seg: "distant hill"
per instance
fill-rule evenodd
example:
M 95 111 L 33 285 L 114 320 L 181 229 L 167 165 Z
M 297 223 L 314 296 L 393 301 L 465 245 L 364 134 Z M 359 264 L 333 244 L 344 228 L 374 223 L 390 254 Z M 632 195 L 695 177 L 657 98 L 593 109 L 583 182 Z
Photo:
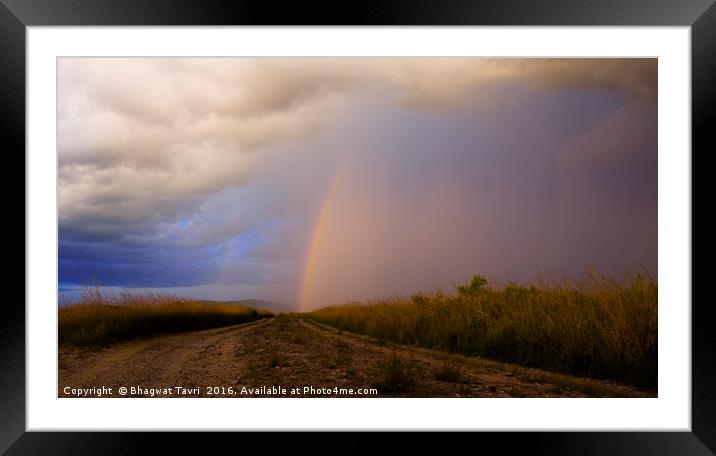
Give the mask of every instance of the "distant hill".
M 205 300 L 201 302 L 211 302 L 251 307 L 260 310 L 268 310 L 276 313 L 291 312 L 296 310 L 289 305 L 291 304 L 270 301 L 255 299 L 245 299 L 241 300 L 225 301 Z

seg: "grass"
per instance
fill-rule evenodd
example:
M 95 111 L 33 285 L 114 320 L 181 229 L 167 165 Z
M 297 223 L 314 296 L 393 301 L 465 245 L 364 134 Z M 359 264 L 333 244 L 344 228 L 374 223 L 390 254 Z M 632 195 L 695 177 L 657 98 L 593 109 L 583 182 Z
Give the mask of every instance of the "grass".
M 346 352 L 350 350 L 350 346 L 346 343 L 340 340 L 335 342 L 335 347 L 338 352 Z
M 471 283 L 458 286 L 456 293 L 436 292 L 376 301 L 366 304 L 351 304 L 320 309 L 310 314 L 315 320 L 344 330 L 371 336 L 381 340 L 437 349 L 585 377 L 608 379 L 649 388 L 657 386 L 657 283 L 643 274 L 629 274 L 622 280 L 594 274 L 586 282 L 542 283 L 525 286 L 512 284 L 499 288 L 491 288 L 482 277 L 476 276 Z
M 108 292 L 96 287 L 83 289 L 79 299 L 70 305 L 59 309 L 58 328 L 59 345 L 95 347 L 105 347 L 122 340 L 165 333 L 206 329 L 254 321 L 258 319 L 271 317 L 272 313 L 238 305 L 186 300 L 172 295 L 142 294 L 125 291 L 117 293 Z
M 269 358 L 268 365 L 271 368 L 284 367 L 289 365 L 288 361 L 284 358 L 278 355 L 273 355 Z
M 459 366 L 454 362 L 446 361 L 435 371 L 434 376 L 436 380 L 449 383 L 460 383 L 463 379 L 461 370 Z
M 409 363 L 401 356 L 394 352 L 388 360 L 378 365 L 378 371 L 376 375 L 376 380 L 373 385 L 381 393 L 401 393 L 410 392 L 414 390 L 416 386 L 415 374 L 411 371 Z
M 528 395 L 516 386 L 510 386 L 512 387 L 507 387 L 505 390 L 510 396 L 520 398 L 524 397 L 528 397 Z
M 326 361 L 325 366 L 331 369 L 338 369 L 347 366 L 350 362 L 350 358 L 343 354 L 339 354 L 334 357 L 330 358 Z

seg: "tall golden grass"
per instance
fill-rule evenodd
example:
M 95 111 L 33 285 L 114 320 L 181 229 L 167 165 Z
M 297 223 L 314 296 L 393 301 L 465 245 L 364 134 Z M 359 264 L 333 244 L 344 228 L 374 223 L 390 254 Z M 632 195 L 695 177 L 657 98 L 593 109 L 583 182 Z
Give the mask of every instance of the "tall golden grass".
M 368 335 L 385 340 L 472 355 L 575 375 L 616 380 L 640 386 L 653 387 L 657 386 L 657 282 L 642 274 L 630 274 L 622 280 L 594 274 L 586 283 L 565 282 L 556 284 L 542 283 L 530 286 L 510 285 L 498 289 L 489 287 L 483 278 L 476 276 L 471 284 L 459 286 L 456 293 L 435 292 L 375 301 L 365 304 L 351 304 L 320 309 L 310 314 L 318 321 L 345 330 Z
M 68 306 L 59 309 L 58 328 L 58 336 L 60 345 L 91 346 L 107 346 L 119 341 L 141 336 L 146 336 L 164 333 L 205 329 L 248 322 L 273 316 L 270 312 L 258 310 L 244 306 L 187 300 L 176 296 L 163 294 L 139 293 L 128 291 L 114 292 L 95 287 L 84 287 L 79 298 Z

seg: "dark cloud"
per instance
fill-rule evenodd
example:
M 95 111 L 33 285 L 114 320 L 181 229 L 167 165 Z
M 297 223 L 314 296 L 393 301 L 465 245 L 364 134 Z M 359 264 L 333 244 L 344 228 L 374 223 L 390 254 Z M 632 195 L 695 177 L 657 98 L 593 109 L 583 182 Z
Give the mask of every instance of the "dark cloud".
M 539 269 L 574 275 L 590 266 L 613 267 L 639 261 L 656 270 L 656 59 L 60 59 L 58 104 L 60 281 L 77 284 L 93 276 L 105 285 L 143 287 L 184 287 L 216 284 L 221 293 L 247 293 L 268 299 L 297 300 L 315 224 L 333 177 L 345 175 L 326 218 L 329 233 L 316 254 L 316 303 L 442 286 L 473 273 L 532 275 Z

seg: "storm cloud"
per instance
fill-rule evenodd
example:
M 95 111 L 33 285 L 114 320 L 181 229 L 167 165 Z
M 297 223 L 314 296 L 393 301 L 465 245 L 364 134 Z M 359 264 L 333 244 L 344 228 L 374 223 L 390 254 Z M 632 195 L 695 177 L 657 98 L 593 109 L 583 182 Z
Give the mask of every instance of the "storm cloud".
M 309 255 L 321 279 L 310 287 L 318 304 L 445 285 L 472 272 L 526 275 L 537 267 L 567 275 L 581 274 L 587 266 L 644 264 L 656 270 L 656 110 L 657 68 L 655 59 L 487 59 L 193 58 L 189 59 L 63 58 L 58 60 L 58 186 L 61 283 L 79 283 L 93 277 L 102 284 L 135 287 L 198 287 L 210 296 L 213 284 L 223 297 L 256 297 L 299 302 Z M 316 219 L 324 213 L 326 236 L 315 246 Z M 326 209 L 328 191 L 335 193 Z M 338 175 L 342 183 L 330 189 Z

